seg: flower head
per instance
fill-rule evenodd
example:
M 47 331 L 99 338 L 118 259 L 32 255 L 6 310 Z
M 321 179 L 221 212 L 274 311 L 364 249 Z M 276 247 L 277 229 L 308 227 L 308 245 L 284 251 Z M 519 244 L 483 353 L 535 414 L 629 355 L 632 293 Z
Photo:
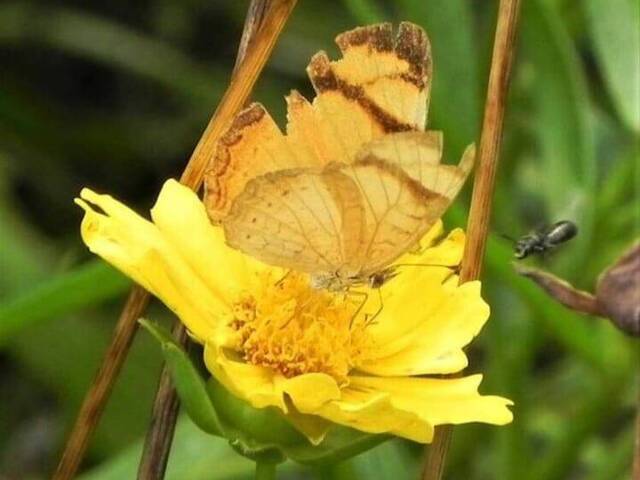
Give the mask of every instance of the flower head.
M 460 284 L 449 268 L 418 266 L 399 267 L 398 275 L 377 291 L 362 289 L 342 295 L 311 288 L 307 275 L 268 266 L 227 246 L 221 228 L 211 225 L 200 199 L 191 191 L 170 179 L 164 186 L 151 213 L 151 223 L 112 198 L 84 189 L 76 202 L 86 211 L 81 230 L 86 245 L 163 301 L 185 324 L 193 338 L 204 345 L 206 367 L 228 390 L 258 408 L 273 406 L 282 410 L 290 421 L 313 442 L 320 442 L 332 422 L 372 433 L 386 432 L 424 443 L 431 441 L 434 426 L 478 421 L 500 425 L 511 421 L 510 400 L 495 396 L 481 396 L 477 391 L 482 375 L 454 378 L 436 378 L 424 376 L 459 372 L 468 364 L 463 349 L 479 331 L 489 316 L 489 307 L 481 298 L 479 281 Z M 458 265 L 462 252 L 465 235 L 457 229 L 435 245 L 434 240 L 443 235 L 440 222 L 423 238 L 424 251 L 399 260 L 404 264 Z

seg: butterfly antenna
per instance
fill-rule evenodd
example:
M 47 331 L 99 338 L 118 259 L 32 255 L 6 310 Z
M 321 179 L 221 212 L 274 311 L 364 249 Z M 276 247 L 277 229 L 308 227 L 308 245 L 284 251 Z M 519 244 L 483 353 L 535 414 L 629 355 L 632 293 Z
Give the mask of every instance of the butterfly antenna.
M 518 241 L 514 238 L 506 234 L 500 232 L 500 233 L 496 234 L 500 237 L 509 241 L 514 244 L 518 243 L 516 242 Z
M 405 264 L 398 264 L 394 265 L 394 269 L 396 267 L 440 267 L 449 269 L 452 273 L 451 274 L 455 273 L 459 273 L 460 269 L 460 265 L 450 265 L 440 264 L 430 263 L 432 264 L 426 263 L 409 263 Z
M 366 292 L 348 291 L 347 294 L 353 297 L 358 297 L 362 298 L 362 300 L 356 311 L 353 314 L 349 324 L 349 328 L 351 329 L 356 318 L 362 310 L 368 299 L 368 295 Z

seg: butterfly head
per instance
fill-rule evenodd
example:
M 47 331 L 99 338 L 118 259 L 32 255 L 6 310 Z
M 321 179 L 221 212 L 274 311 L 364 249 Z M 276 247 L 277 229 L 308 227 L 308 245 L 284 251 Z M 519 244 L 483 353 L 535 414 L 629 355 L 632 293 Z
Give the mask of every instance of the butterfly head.
M 378 271 L 368 276 L 368 287 L 374 289 L 378 289 L 382 287 L 386 282 L 398 275 L 398 273 L 396 269 L 392 267 Z

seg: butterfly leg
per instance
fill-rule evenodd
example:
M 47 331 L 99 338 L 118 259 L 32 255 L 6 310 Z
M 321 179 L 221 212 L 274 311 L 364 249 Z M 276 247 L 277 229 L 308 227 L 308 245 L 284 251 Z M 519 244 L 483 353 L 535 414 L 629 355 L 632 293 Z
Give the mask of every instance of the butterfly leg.
M 383 304 L 383 300 L 380 287 L 377 289 L 379 300 L 379 306 L 375 313 L 369 318 L 365 321 L 365 326 L 373 325 L 375 324 L 375 320 L 377 317 L 382 311 L 384 306 Z
M 368 293 L 364 292 L 353 291 L 349 291 L 344 295 L 349 295 L 353 297 L 360 297 L 362 300 L 360 304 L 354 313 L 350 321 L 350 328 L 352 327 L 355 319 L 359 314 L 365 305 L 368 299 Z
M 291 273 L 292 272 L 291 270 L 287 270 L 287 271 L 275 284 L 276 287 L 280 287 Z

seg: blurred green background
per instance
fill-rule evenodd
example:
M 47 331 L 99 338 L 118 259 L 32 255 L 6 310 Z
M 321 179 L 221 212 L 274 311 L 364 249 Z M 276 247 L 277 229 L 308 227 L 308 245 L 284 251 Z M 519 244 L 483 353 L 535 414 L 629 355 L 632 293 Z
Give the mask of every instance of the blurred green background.
M 3 1 L 0 6 L 0 480 L 47 478 L 108 340 L 130 282 L 87 252 L 78 235 L 81 212 L 71 201 L 83 185 L 109 192 L 146 213 L 165 178 L 178 176 L 223 91 L 233 64 L 248 1 L 163 0 L 94 2 L 60 1 Z M 568 218 L 580 224 L 580 236 L 544 262 L 544 267 L 590 290 L 599 272 L 637 238 L 640 230 L 640 6 L 636 0 L 530 0 L 523 3 L 518 53 L 514 69 L 486 268 L 483 288 L 492 308 L 492 319 L 472 348 L 470 372 L 485 372 L 484 390 L 514 399 L 515 422 L 507 427 L 469 425 L 455 429 L 447 479 L 612 480 L 630 478 L 635 398 L 638 393 L 639 345 L 602 320 L 578 316 L 561 307 L 512 271 L 510 245 L 496 233 L 519 236 L 542 223 Z M 320 48 L 336 54 L 332 38 L 344 29 L 379 20 L 410 20 L 425 26 L 432 41 L 435 71 L 429 127 L 444 130 L 447 161 L 455 161 L 465 145 L 478 138 L 497 2 L 461 0 L 338 1 L 300 1 L 254 94 L 283 122 L 284 96 L 292 87 L 311 93 L 304 69 L 310 56 Z M 133 479 L 161 360 L 158 346 L 143 332 L 138 336 L 87 459 L 82 480 Z M 235 454 L 224 442 L 204 436 L 185 418 L 180 420 L 166 478 L 194 480 L 250 478 L 252 465 Z M 287 464 L 281 471 L 286 478 L 417 478 L 422 448 L 397 439 L 351 461 L 320 473 Z M 448 226 L 465 223 L 468 194 L 448 214 Z M 154 304 L 148 317 L 169 320 L 169 314 Z

